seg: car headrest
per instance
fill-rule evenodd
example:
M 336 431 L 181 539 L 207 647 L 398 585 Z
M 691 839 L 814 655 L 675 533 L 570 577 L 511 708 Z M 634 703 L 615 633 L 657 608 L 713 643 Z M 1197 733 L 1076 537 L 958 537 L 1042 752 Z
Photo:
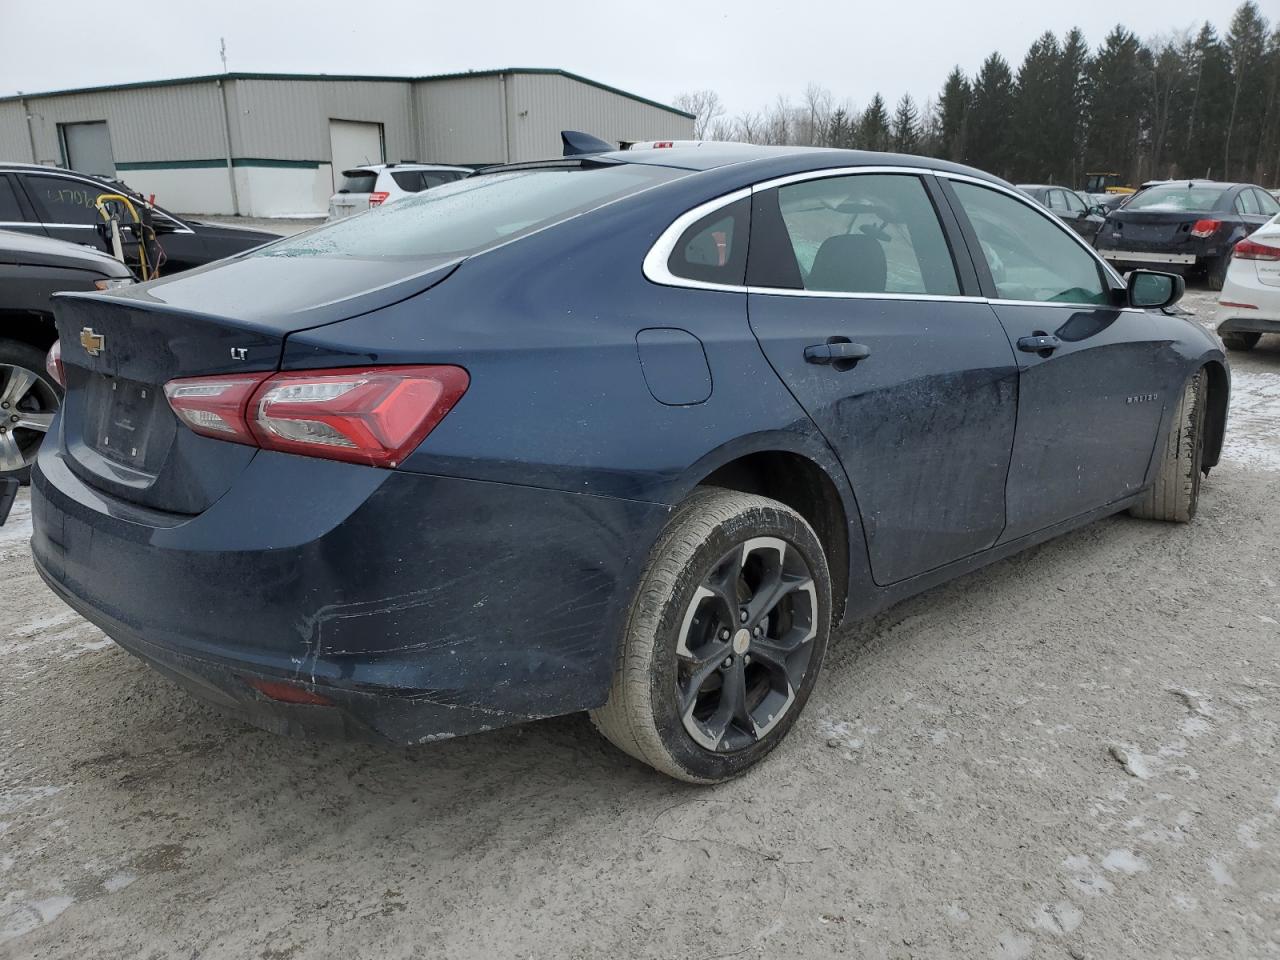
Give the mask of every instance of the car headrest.
M 847 292 L 884 293 L 887 281 L 887 267 L 885 254 L 880 242 L 869 236 L 858 234 L 845 234 L 830 237 L 822 243 L 815 258 L 806 283 L 807 289 Z

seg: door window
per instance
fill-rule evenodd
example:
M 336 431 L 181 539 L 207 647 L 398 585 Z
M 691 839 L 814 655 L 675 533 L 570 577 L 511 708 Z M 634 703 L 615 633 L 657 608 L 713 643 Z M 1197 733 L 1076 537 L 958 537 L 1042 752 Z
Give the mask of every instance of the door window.
M 1061 190 L 1049 190 L 1047 193 L 1048 200 L 1047 207 L 1057 213 L 1065 212 L 1067 208 L 1065 198 Z
M 53 225 L 73 225 L 90 226 L 101 221 L 95 205 L 98 197 L 112 191 L 89 182 L 56 176 L 35 174 L 22 176 L 29 195 L 42 212 L 44 222 Z
M 925 188 L 919 177 L 893 174 L 865 174 L 806 181 L 778 188 L 777 195 L 782 221 L 804 290 L 837 292 L 956 295 L 960 290 L 946 238 Z
M 1261 211 L 1251 189 L 1245 189 L 1240 192 L 1235 201 L 1235 208 L 1237 212 L 1243 215 L 1258 215 Z
M 995 190 L 964 182 L 954 182 L 954 190 L 975 231 L 999 298 L 1020 301 L 1101 304 L 1110 302 L 1110 292 L 1100 265 L 1067 230 L 1029 205 Z
M 1077 214 L 1082 214 L 1087 211 L 1087 207 L 1079 197 L 1074 192 L 1068 191 L 1064 191 L 1064 195 L 1068 211 Z
M 15 223 L 25 221 L 14 187 L 10 178 L 0 174 L 0 222 Z

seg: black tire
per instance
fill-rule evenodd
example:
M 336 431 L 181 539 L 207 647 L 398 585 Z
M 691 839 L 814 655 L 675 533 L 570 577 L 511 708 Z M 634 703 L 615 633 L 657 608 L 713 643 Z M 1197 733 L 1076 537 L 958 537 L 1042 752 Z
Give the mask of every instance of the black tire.
M 831 628 L 831 586 L 826 557 L 814 531 L 798 513 L 772 499 L 715 488 L 701 488 L 679 507 L 653 549 L 632 604 L 618 654 L 608 703 L 589 714 L 597 729 L 619 748 L 673 778 L 706 785 L 740 775 L 776 747 L 796 721 L 817 680 Z M 757 614 L 775 593 L 781 597 L 755 633 Z M 731 715 L 717 740 L 714 732 L 723 712 Z M 776 555 L 777 577 L 768 572 Z
M 1230 350 L 1239 351 L 1248 351 L 1253 349 L 1260 340 L 1261 334 L 1256 332 L 1233 332 L 1222 335 L 1224 345 Z
M 1206 265 L 1206 278 L 1209 288 L 1214 291 L 1222 291 L 1231 258 L 1229 254 L 1210 260 Z
M 31 467 L 49 421 L 61 401 L 62 391 L 49 375 L 45 367 L 46 352 L 26 343 L 0 338 L 0 405 L 8 405 L 0 408 L 0 477 L 15 477 L 24 485 L 29 484 Z M 39 421 L 45 424 L 44 432 L 25 425 Z M 18 393 L 16 400 L 9 396 L 10 392 Z
M 1195 373 L 1187 383 L 1177 405 L 1167 440 L 1159 456 L 1156 479 L 1141 501 L 1130 509 L 1131 515 L 1139 518 L 1185 523 L 1196 515 L 1202 473 L 1206 378 L 1204 370 Z

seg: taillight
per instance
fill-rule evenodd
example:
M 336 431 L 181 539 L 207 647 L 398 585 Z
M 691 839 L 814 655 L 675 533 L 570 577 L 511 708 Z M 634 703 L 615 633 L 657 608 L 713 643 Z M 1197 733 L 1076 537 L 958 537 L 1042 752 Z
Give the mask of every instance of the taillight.
M 262 374 L 246 377 L 204 377 L 173 380 L 164 389 L 174 411 L 195 433 L 279 451 L 393 468 L 426 437 L 459 400 L 469 385 L 468 373 L 460 367 L 431 365 L 333 369 Z
M 389 192 L 378 191 L 369 193 L 369 203 L 370 207 L 375 207 L 380 205 L 388 199 L 390 195 Z
M 262 373 L 257 375 L 189 378 L 171 381 L 164 386 L 166 398 L 177 416 L 193 431 L 202 435 L 249 445 L 258 445 L 246 419 L 248 402 L 255 390 L 271 373 Z
M 1244 239 L 1237 243 L 1232 254 L 1236 259 L 1270 261 L 1280 261 L 1280 247 L 1272 246 L 1249 239 Z
M 1222 221 L 1211 219 L 1202 219 L 1196 221 L 1192 227 L 1190 235 L 1197 238 L 1206 238 L 1212 236 L 1222 225 Z
M 60 340 L 55 340 L 46 357 L 46 370 L 59 386 L 65 389 L 66 385 L 65 378 L 65 372 L 62 360 L 60 344 Z

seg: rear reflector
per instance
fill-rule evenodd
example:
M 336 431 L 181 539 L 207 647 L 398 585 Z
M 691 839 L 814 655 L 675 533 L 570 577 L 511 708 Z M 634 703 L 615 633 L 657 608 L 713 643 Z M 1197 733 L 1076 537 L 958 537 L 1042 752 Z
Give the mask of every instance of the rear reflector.
M 46 357 L 46 370 L 59 386 L 65 389 L 66 385 L 64 368 L 61 353 L 60 340 L 55 340 Z
M 1234 258 L 1245 260 L 1280 261 L 1280 247 L 1269 245 L 1250 239 L 1245 239 L 1237 243 L 1233 252 Z
M 433 430 L 467 390 L 470 378 L 464 369 L 454 366 L 433 365 L 327 369 L 232 377 L 205 377 L 174 380 L 165 386 L 166 395 L 177 416 L 197 434 L 273 450 L 390 468 L 396 466 Z
M 273 681 L 255 678 L 244 678 L 246 684 L 270 699 L 283 703 L 329 706 L 334 705 L 331 700 L 300 685 L 284 681 Z
M 1222 221 L 1211 219 L 1202 219 L 1196 221 L 1192 227 L 1190 235 L 1197 238 L 1206 238 L 1213 235 L 1222 225 Z

